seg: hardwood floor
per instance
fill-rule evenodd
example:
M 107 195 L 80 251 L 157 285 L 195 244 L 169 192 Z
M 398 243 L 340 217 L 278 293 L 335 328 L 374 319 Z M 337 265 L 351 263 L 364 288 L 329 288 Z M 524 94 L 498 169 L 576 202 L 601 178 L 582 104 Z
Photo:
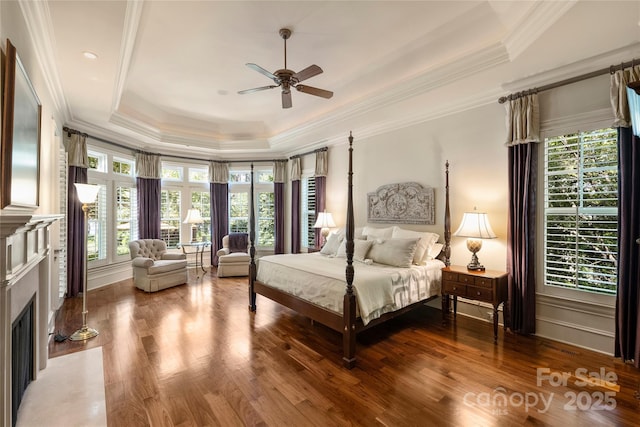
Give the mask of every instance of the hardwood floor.
M 99 330 L 99 336 L 84 343 L 68 341 L 50 344 L 50 358 L 102 345 L 103 351 L 108 426 L 231 426 L 235 425 L 310 426 L 384 425 L 389 426 L 492 426 L 519 425 L 580 426 L 593 425 L 632 426 L 640 423 L 640 371 L 612 357 L 544 339 L 500 333 L 498 345 L 493 344 L 492 324 L 458 316 L 457 321 L 443 325 L 439 310 L 426 307 L 364 333 L 358 338 L 357 365 L 352 371 L 342 368 L 340 335 L 258 295 L 257 314 L 248 312 L 247 278 L 219 278 L 207 273 L 203 279 L 191 275 L 189 284 L 150 294 L 137 290 L 129 280 L 88 293 L 89 325 Z M 67 299 L 59 313 L 57 327 L 67 335 L 81 326 L 81 298 Z M 596 385 L 580 384 L 581 369 L 608 376 Z M 564 385 L 560 373 L 567 373 Z

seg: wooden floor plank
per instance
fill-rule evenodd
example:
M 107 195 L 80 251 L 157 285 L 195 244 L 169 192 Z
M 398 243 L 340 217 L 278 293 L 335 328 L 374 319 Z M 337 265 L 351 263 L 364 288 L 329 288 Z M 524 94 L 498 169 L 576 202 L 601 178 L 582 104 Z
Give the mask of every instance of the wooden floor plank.
M 386 425 L 485 426 L 521 425 L 570 427 L 588 425 L 635 426 L 640 424 L 640 371 L 612 357 L 546 339 L 511 334 L 500 329 L 498 345 L 493 343 L 491 324 L 462 316 L 443 324 L 439 310 L 426 307 L 364 332 L 358 337 L 358 364 L 352 371 L 342 368 L 342 340 L 340 334 L 259 296 L 257 313 L 248 312 L 247 278 L 217 278 L 213 273 L 197 279 L 191 274 L 189 284 L 153 293 L 140 292 L 129 280 L 88 292 L 89 324 L 101 333 L 87 342 L 50 342 L 50 357 L 102 346 L 108 426 L 308 426 Z M 576 370 L 584 368 L 587 372 L 615 373 L 619 389 L 609 396 L 611 408 L 599 410 L 594 401 L 611 390 L 603 386 L 577 386 Z M 66 299 L 56 318 L 56 329 L 68 335 L 81 326 L 81 298 Z M 539 386 L 537 368 L 548 368 L 550 373 L 569 372 L 571 380 L 558 386 L 545 379 Z

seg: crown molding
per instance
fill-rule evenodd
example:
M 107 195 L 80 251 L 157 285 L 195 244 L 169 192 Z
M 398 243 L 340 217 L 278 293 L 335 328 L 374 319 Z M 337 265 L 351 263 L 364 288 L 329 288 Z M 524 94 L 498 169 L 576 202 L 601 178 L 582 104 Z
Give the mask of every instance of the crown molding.
M 512 30 L 503 40 L 511 61 L 515 59 L 520 55 L 546 31 L 576 4 L 577 0 L 569 1 L 540 1 L 534 2 L 528 13 L 524 14 L 516 24 L 512 26 Z
M 130 65 L 135 45 L 136 38 L 144 5 L 144 0 L 138 0 L 136 1 L 128 1 L 126 6 L 121 47 L 118 65 L 119 65 L 116 75 L 115 83 L 112 102 L 112 112 L 117 111 L 119 107 Z
M 55 110 L 59 113 L 63 121 L 68 121 L 72 116 L 71 111 L 65 97 L 63 87 L 60 80 L 55 59 L 56 46 L 50 12 L 47 1 L 32 1 L 20 0 L 19 5 L 25 19 L 28 32 L 31 37 L 33 46 L 44 80 L 51 95 Z

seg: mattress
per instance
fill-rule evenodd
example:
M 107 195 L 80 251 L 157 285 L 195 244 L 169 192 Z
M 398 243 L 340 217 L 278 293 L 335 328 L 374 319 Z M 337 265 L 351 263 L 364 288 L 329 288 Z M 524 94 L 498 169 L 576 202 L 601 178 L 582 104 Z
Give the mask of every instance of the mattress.
M 441 273 L 444 263 L 438 260 L 429 260 L 426 265 L 403 268 L 374 263 L 370 265 L 354 261 L 354 287 L 359 315 L 365 325 L 385 313 L 391 312 L 412 304 L 440 294 L 441 284 Z M 343 310 L 343 300 L 346 288 L 346 258 L 331 257 L 318 253 L 310 254 L 291 254 L 264 256 L 257 260 L 257 280 L 268 286 L 290 294 L 340 314 Z

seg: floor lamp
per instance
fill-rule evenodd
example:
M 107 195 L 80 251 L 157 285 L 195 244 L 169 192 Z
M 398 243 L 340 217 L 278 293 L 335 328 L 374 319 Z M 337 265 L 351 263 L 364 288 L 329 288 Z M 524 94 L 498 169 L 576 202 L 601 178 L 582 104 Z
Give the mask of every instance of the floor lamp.
M 98 335 L 98 331 L 87 326 L 87 315 L 88 313 L 86 305 L 87 297 L 87 252 L 88 230 L 88 204 L 94 203 L 100 187 L 97 185 L 93 185 L 74 183 L 79 200 L 82 204 L 82 208 L 84 215 L 84 241 L 83 264 L 83 310 L 82 312 L 83 326 L 69 337 L 70 340 L 75 341 L 87 340 Z

